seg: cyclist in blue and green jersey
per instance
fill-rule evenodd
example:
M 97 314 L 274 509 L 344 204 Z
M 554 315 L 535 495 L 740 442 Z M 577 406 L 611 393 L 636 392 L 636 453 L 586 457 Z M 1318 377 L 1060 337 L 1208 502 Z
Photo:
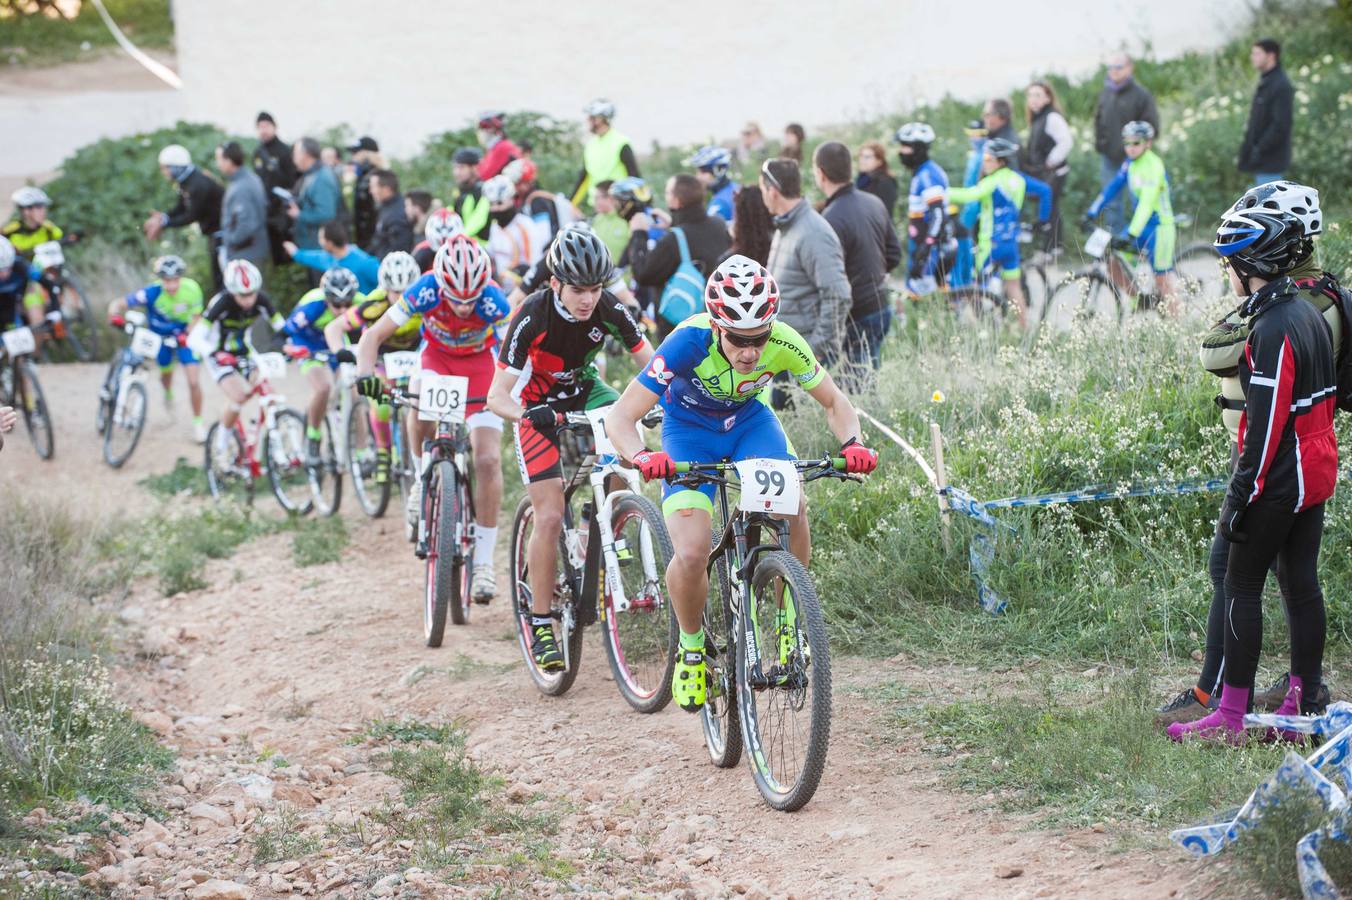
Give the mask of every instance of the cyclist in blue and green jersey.
M 193 419 L 194 438 L 199 443 L 205 442 L 207 431 L 202 415 L 202 395 L 199 372 L 200 357 L 186 345 L 189 325 L 204 312 L 204 295 L 198 282 L 186 276 L 187 266 L 181 257 L 170 255 L 156 259 L 153 270 L 158 280 L 126 297 L 110 302 L 108 311 L 109 323 L 120 330 L 125 324 L 125 313 L 130 307 L 145 311 L 148 328 L 160 337 L 173 338 L 177 346 L 163 344 L 155 360 L 159 368 L 166 407 L 172 408 L 172 372 L 175 358 L 183 368 L 184 376 L 188 383 Z
M 976 200 L 980 202 L 979 233 L 975 258 L 976 270 L 983 279 L 996 270 L 1002 279 L 1006 296 L 1016 309 L 1021 327 L 1026 325 L 1026 305 L 1021 282 L 1021 265 L 1019 244 L 1020 214 L 1026 195 L 1030 193 L 1039 199 L 1039 221 L 1048 221 L 1052 205 L 1052 191 L 1049 185 L 1009 167 L 1019 153 L 1018 145 L 1001 138 L 989 138 L 985 143 L 982 161 L 982 177 L 975 186 L 968 188 L 950 188 L 949 197 L 954 203 L 963 204 Z
M 840 441 L 849 472 L 870 472 L 877 466 L 876 453 L 860 444 L 859 415 L 815 357 L 807 341 L 793 328 L 777 319 L 780 292 L 766 268 L 742 255 L 733 255 L 713 272 L 706 287 L 706 313 L 685 320 L 665 339 L 607 416 L 607 430 L 618 452 L 637 466 L 645 479 L 674 477 L 676 462 L 710 462 L 759 458 L 789 460 L 795 456 L 780 422 L 766 401 L 767 388 L 778 373 L 788 373 L 825 409 L 829 426 Z M 680 647 L 672 685 L 673 697 L 682 708 L 692 712 L 702 709 L 708 693 L 704 638 L 701 621 L 708 592 L 708 564 L 714 493 L 714 485 L 688 486 L 667 482 L 663 486 L 663 508 L 675 551 L 665 577 L 680 627 Z M 659 401 L 665 411 L 661 451 L 646 450 L 635 424 Z M 812 547 L 804 505 L 790 519 L 790 550 L 806 566 Z M 792 603 L 780 609 L 781 654 L 794 631 Z
M 1176 313 L 1177 298 L 1173 273 L 1177 230 L 1172 207 L 1169 181 L 1163 161 L 1152 149 L 1155 129 L 1149 122 L 1135 121 L 1124 126 L 1122 130 L 1124 149 L 1127 157 L 1115 176 L 1103 189 L 1086 212 L 1086 218 L 1092 220 L 1126 187 L 1135 203 L 1133 216 L 1125 231 L 1114 236 L 1113 248 L 1135 248 L 1148 258 L 1155 276 L 1156 289 L 1170 313 Z M 1120 288 L 1131 290 L 1132 274 L 1121 265 L 1115 255 L 1108 254 L 1110 273 Z
M 941 258 L 947 212 L 949 180 L 946 173 L 928 154 L 935 137 L 932 127 L 925 123 L 912 122 L 899 127 L 895 136 L 899 146 L 898 156 L 905 167 L 913 172 L 908 195 L 908 246 L 910 259 L 906 283 L 908 291 L 917 296 L 924 296 L 934 292 L 943 279 Z
M 366 299 L 360 292 L 357 277 L 347 268 L 335 266 L 324 273 L 319 286 L 303 295 L 283 326 L 290 355 L 300 355 L 300 349 L 312 353 L 327 352 L 329 348 L 324 332 L 329 323 L 345 314 L 352 305 Z M 317 459 L 319 455 L 323 421 L 334 382 L 333 373 L 339 366 L 335 355 L 324 361 L 310 357 L 302 359 L 300 370 L 313 390 L 307 412 L 307 446 L 310 457 Z

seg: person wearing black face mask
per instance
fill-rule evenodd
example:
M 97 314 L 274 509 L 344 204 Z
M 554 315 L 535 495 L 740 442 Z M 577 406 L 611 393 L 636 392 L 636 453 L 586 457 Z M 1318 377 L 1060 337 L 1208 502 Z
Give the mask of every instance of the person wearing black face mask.
M 901 126 L 896 133 L 899 160 L 913 173 L 908 196 L 908 243 L 910 258 L 907 276 L 907 289 L 916 296 L 924 296 L 934 292 L 944 280 L 941 263 L 941 250 L 946 230 L 949 181 L 946 172 L 929 157 L 929 149 L 936 137 L 932 127 L 925 123 L 913 122 Z

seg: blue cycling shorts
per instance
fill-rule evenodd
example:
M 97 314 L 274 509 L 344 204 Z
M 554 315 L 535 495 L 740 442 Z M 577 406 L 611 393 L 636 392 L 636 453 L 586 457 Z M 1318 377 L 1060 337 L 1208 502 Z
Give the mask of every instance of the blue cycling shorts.
M 796 459 L 791 445 L 777 417 L 770 408 L 757 399 L 745 403 L 745 410 L 738 413 L 731 427 L 724 430 L 721 426 L 724 420 L 710 418 L 707 425 L 693 417 L 668 415 L 662 424 L 662 449 L 677 462 L 717 462 L 726 459 L 735 461 L 755 458 Z M 663 514 L 669 516 L 682 509 L 701 509 L 712 514 L 717 487 L 707 482 L 696 487 L 676 485 L 663 481 Z
M 198 365 L 200 361 L 196 354 L 186 346 L 176 346 L 168 344 L 162 344 L 155 360 L 162 371 L 166 371 L 172 368 L 173 363 L 176 358 L 178 363 L 185 366 Z M 162 335 L 166 338 L 170 335 Z
M 988 254 L 983 254 L 979 249 L 976 262 L 978 270 L 985 272 L 988 266 L 1002 278 L 1009 279 L 1018 278 L 1021 273 L 1021 260 L 1019 246 L 1016 241 L 1000 241 L 991 243 Z

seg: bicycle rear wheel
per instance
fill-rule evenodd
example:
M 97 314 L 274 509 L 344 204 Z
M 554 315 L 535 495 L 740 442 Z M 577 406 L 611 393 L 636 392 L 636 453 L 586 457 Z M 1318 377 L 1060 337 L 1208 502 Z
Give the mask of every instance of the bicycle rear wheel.
M 664 708 L 671 700 L 670 685 L 675 664 L 678 628 L 665 587 L 665 571 L 673 556 L 672 543 L 659 510 L 648 498 L 627 492 L 614 501 L 611 523 L 619 569 L 613 575 L 620 584 L 627 608 L 618 609 L 607 576 L 603 598 L 605 646 L 616 685 L 629 705 L 641 713 L 654 713 Z
M 98 358 L 98 337 L 99 327 L 95 319 L 90 301 L 78 279 L 73 274 L 67 273 L 63 276 L 63 286 L 61 292 L 61 310 L 67 332 L 67 337 L 76 356 L 82 361 L 89 361 Z
M 115 393 L 111 405 L 111 413 L 106 419 L 103 437 L 103 456 L 108 465 L 119 469 L 129 458 L 137 446 L 145 424 L 148 402 L 145 387 L 140 381 L 127 381 L 125 375 L 114 389 Z
M 701 716 L 706 745 L 713 763 L 720 768 L 731 768 L 737 765 L 742 755 L 743 745 L 737 697 L 736 651 L 734 647 L 735 633 L 732 612 L 732 598 L 727 555 L 721 555 L 714 563 L 710 586 L 710 595 L 706 603 L 703 620 L 708 674 L 708 688 L 706 700 Z
M 513 522 L 510 552 L 511 587 L 514 612 L 517 618 L 517 637 L 531 679 L 542 693 L 552 696 L 562 695 L 570 689 L 578 674 L 582 649 L 582 628 L 573 621 L 567 634 L 569 666 L 561 671 L 544 671 L 536 664 L 532 649 L 533 637 L 530 619 L 532 598 L 529 582 L 528 547 L 534 524 L 533 508 L 528 497 L 524 497 L 518 506 Z M 562 635 L 565 617 L 571 621 L 575 600 L 573 594 L 578 578 L 570 562 L 562 533 L 556 551 L 556 572 L 554 592 L 551 602 L 551 613 L 554 617 L 556 637 Z M 565 530 L 571 524 L 565 516 Z
M 25 358 L 17 363 L 17 383 L 14 389 L 20 401 L 26 427 L 36 452 L 42 460 L 51 460 L 54 455 L 54 431 L 49 408 L 42 388 L 37 378 L 36 369 L 30 360 Z
M 1190 314 L 1206 315 L 1218 312 L 1218 308 L 1230 295 L 1229 279 L 1220 265 L 1220 255 L 1210 243 L 1198 242 L 1184 248 L 1176 255 L 1175 268 L 1179 283 L 1178 289 L 1185 311 Z
M 219 421 L 211 425 L 204 448 L 204 465 L 209 490 L 213 498 L 218 500 L 229 497 L 240 499 L 247 504 L 252 504 L 254 488 L 252 472 L 238 428 L 224 428 Z
M 318 464 L 306 464 L 306 472 L 313 500 L 313 508 L 319 515 L 327 517 L 335 515 L 340 507 L 342 495 L 342 467 L 339 461 L 338 449 L 328 415 L 322 420 L 320 428 L 322 433 Z
M 313 507 L 313 495 L 305 463 L 306 449 L 306 422 L 302 415 L 291 408 L 277 411 L 274 427 L 265 430 L 260 451 L 273 493 L 284 510 L 291 513 L 308 514 Z
M 828 639 L 815 588 L 800 561 L 784 550 L 774 550 L 761 555 L 754 572 L 750 616 L 743 622 L 737 657 L 739 710 L 751 769 L 761 795 L 771 807 L 785 812 L 800 809 L 814 794 L 824 769 L 831 725 L 831 678 Z
M 1120 324 L 1122 316 L 1121 293 L 1107 276 L 1095 269 L 1067 276 L 1055 289 L 1049 299 L 1039 328 L 1055 337 L 1060 337 L 1083 328 L 1089 323 L 1116 328 Z
M 367 398 L 358 396 L 346 409 L 344 427 L 347 437 L 349 472 L 354 493 L 360 506 L 369 517 L 376 518 L 382 517 L 388 508 L 391 492 L 391 484 L 396 476 L 392 470 L 396 463 L 392 460 L 385 482 L 377 482 L 377 441 L 371 422 L 374 407 Z

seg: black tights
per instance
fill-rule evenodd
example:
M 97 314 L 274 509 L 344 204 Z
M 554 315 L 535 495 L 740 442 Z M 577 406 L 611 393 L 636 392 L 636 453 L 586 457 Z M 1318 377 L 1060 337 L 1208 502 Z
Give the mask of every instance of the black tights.
M 1324 521 L 1324 507 L 1322 503 L 1296 514 L 1277 504 L 1259 502 L 1249 507 L 1241 523 L 1241 530 L 1249 537 L 1246 543 L 1230 545 L 1224 585 L 1226 598 L 1224 644 L 1225 686 L 1252 690 L 1262 645 L 1262 614 L 1261 597 L 1267 574 L 1274 560 L 1278 562 L 1278 583 L 1286 606 L 1290 632 L 1290 673 L 1303 679 L 1306 695 L 1313 695 L 1321 681 L 1326 624 L 1324 600 L 1318 579 L 1318 557 Z

